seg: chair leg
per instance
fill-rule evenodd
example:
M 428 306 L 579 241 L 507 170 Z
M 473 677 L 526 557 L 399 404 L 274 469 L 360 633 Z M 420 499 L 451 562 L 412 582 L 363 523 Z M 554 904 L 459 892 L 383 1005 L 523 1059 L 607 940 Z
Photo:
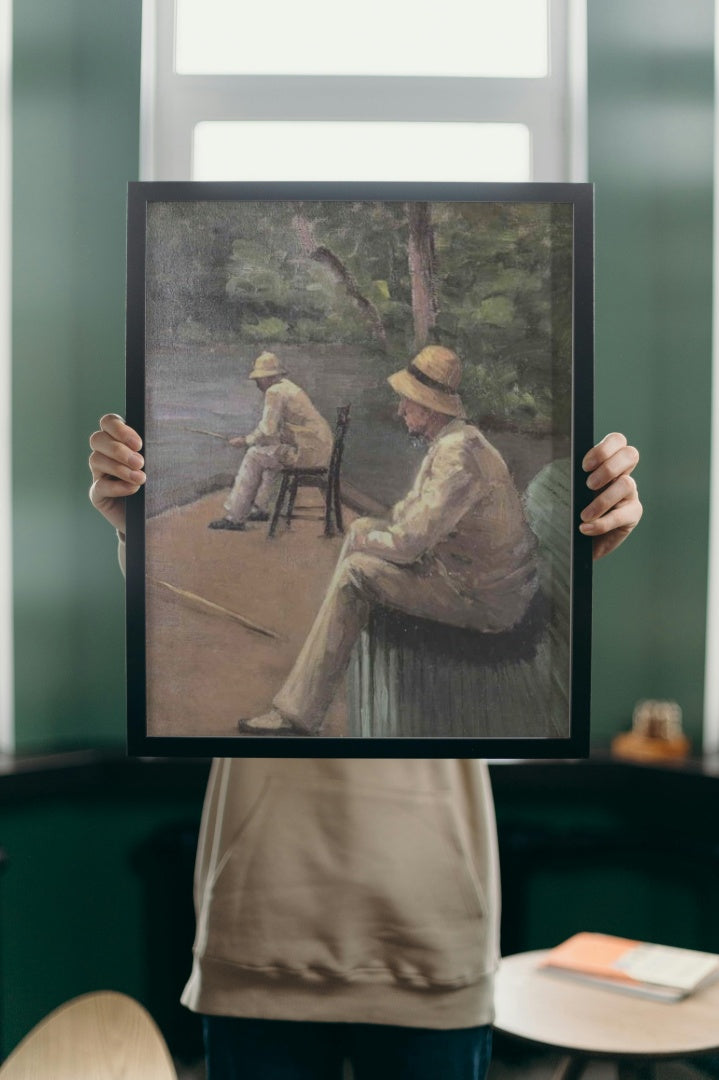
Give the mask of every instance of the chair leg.
M 286 474 L 282 474 L 280 489 L 275 504 L 268 532 L 268 538 L 274 538 L 278 522 L 284 503 L 290 477 Z
M 654 1069 L 651 1061 L 636 1061 L 632 1062 L 624 1061 L 617 1062 L 617 1072 L 619 1080 L 651 1080 L 654 1075 Z
M 552 1075 L 551 1080 L 578 1080 L 584 1071 L 588 1063 L 588 1059 L 580 1055 L 567 1055 L 559 1061 Z
M 289 489 L 288 505 L 286 515 L 286 520 L 288 527 L 290 526 L 298 490 L 299 482 L 297 476 L 293 476 L 290 482 Z
M 333 487 L 331 479 L 328 478 L 325 489 L 325 520 L 324 537 L 332 537 L 335 533 L 332 520 L 333 500 Z
M 340 485 L 339 477 L 336 477 L 333 484 L 333 492 L 335 519 L 337 528 L 340 534 L 344 534 L 344 528 L 342 511 Z

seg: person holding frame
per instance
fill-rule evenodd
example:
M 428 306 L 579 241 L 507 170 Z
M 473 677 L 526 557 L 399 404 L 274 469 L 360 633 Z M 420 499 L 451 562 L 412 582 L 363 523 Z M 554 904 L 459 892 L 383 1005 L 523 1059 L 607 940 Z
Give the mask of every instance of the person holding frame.
M 490 1063 L 493 983 L 498 956 L 500 902 L 496 828 L 487 764 L 476 759 L 215 759 L 207 788 L 196 863 L 195 892 L 197 923 L 193 969 L 183 995 L 184 1004 L 203 1015 L 208 1080 L 341 1080 L 344 1060 L 351 1060 L 355 1080 L 482 1080 Z M 632 473 L 640 457 L 622 434 L 610 433 L 589 451 L 582 462 L 593 499 L 581 514 L 580 532 L 592 539 L 595 560 L 623 543 L 643 514 Z M 125 500 L 146 482 L 141 437 L 116 414 L 106 414 L 90 440 L 91 502 L 117 531 L 124 560 Z

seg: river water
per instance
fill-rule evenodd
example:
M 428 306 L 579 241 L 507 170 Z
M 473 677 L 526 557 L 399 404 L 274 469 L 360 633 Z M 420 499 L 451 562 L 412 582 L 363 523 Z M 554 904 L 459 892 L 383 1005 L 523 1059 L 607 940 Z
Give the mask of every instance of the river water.
M 230 486 L 244 452 L 193 428 L 230 436 L 245 434 L 254 428 L 262 414 L 262 396 L 248 376 L 254 353 L 213 346 L 150 351 L 146 358 L 146 407 L 145 454 L 148 479 L 145 496 L 148 517 L 192 501 L 213 490 Z M 317 407 L 333 426 L 338 405 L 351 404 L 351 421 L 344 452 L 343 477 L 376 501 L 390 506 L 408 490 L 425 448 L 411 440 L 396 413 L 397 400 L 385 379 L 404 362 L 372 359 L 360 348 L 311 344 L 307 346 L 277 346 L 275 350 L 287 368 L 289 377 L 306 390 Z M 566 453 L 566 443 L 508 432 L 484 432 L 502 452 L 521 489 L 546 461 Z

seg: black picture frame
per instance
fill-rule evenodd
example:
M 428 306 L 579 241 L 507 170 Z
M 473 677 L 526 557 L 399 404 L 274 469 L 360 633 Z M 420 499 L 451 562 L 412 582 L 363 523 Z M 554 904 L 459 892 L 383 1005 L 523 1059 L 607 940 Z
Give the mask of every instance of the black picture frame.
M 589 754 L 590 649 L 591 648 L 591 541 L 578 532 L 580 510 L 591 500 L 580 461 L 593 442 L 593 190 L 591 184 L 547 184 L 547 183 L 205 183 L 179 182 L 130 183 L 128 197 L 126 421 L 142 435 L 148 477 L 146 488 L 127 501 L 127 746 L 129 755 L 184 756 L 578 758 Z M 566 715 L 536 732 L 526 717 L 540 715 L 533 707 L 517 710 L 515 733 L 505 721 L 498 731 L 490 719 L 475 726 L 474 716 L 492 714 L 491 680 L 480 678 L 480 662 L 474 663 L 474 643 L 468 638 L 475 631 L 442 628 L 442 640 L 456 641 L 449 654 L 439 656 L 432 675 L 422 651 L 426 647 L 426 629 L 416 620 L 394 626 L 391 613 L 365 634 L 363 658 L 355 650 L 348 695 L 357 697 L 350 710 L 350 734 L 321 734 L 303 738 L 294 735 L 267 735 L 266 737 L 236 733 L 234 716 L 221 722 L 215 717 L 213 701 L 195 693 L 193 669 L 205 680 L 208 668 L 221 656 L 225 681 L 231 652 L 233 661 L 243 653 L 238 644 L 242 634 L 253 635 L 222 612 L 201 607 L 206 598 L 189 588 L 181 568 L 201 562 L 205 544 L 220 542 L 216 534 L 199 534 L 191 557 L 175 550 L 183 534 L 182 511 L 178 507 L 185 498 L 192 504 L 197 492 L 172 492 L 174 462 L 180 459 L 202 462 L 207 452 L 204 443 L 199 451 L 166 438 L 163 444 L 161 416 L 170 384 L 176 389 L 187 381 L 187 398 L 192 400 L 183 415 L 183 428 L 205 429 L 199 406 L 197 416 L 192 415 L 194 396 L 205 392 L 199 357 L 210 358 L 216 343 L 199 314 L 210 309 L 222 325 L 220 336 L 234 333 L 219 316 L 228 295 L 227 261 L 247 267 L 247 250 L 273 250 L 268 239 L 258 238 L 254 223 L 238 230 L 245 237 L 229 246 L 221 222 L 236 208 L 238 219 L 249 222 L 250 207 L 264 209 L 272 219 L 301 205 L 316 215 L 324 207 L 327 219 L 352 207 L 367 207 L 380 215 L 399 213 L 401 206 L 428 204 L 431 213 L 441 207 L 442 220 L 453 222 L 464 205 L 473 229 L 485 228 L 483 214 L 505 215 L 511 224 L 493 233 L 492 262 L 498 276 L 510 281 L 513 270 L 519 275 L 519 257 L 512 254 L 527 249 L 523 267 L 537 265 L 537 288 L 545 289 L 552 326 L 532 329 L 530 316 L 512 322 L 510 301 L 497 300 L 479 305 L 490 322 L 494 355 L 502 357 L 502 326 L 507 333 L 525 333 L 526 351 L 544 333 L 544 362 L 550 382 L 542 399 L 558 401 L 563 393 L 562 422 L 553 403 L 547 416 L 528 391 L 527 408 L 521 413 L 523 384 L 516 385 L 517 414 L 506 422 L 504 443 L 525 436 L 540 443 L 542 436 L 532 432 L 532 408 L 538 416 L 537 430 L 550 428 L 550 463 L 559 461 L 558 447 L 566 461 L 562 496 L 561 558 L 552 555 L 551 609 L 545 608 L 528 632 L 536 636 L 539 625 L 539 643 L 547 640 L 548 627 L 562 640 L 551 645 L 551 665 L 561 655 L 565 677 L 562 692 L 566 699 Z M 271 312 L 272 304 L 254 304 L 250 337 L 238 334 L 236 379 L 244 385 L 248 363 L 266 347 L 279 354 L 281 346 L 262 337 L 263 326 L 281 339 L 284 333 L 285 347 L 293 354 L 303 350 L 292 348 L 292 332 L 283 329 L 270 313 L 264 323 L 257 313 Z M 436 735 L 421 729 L 430 709 L 436 718 L 460 715 L 450 702 L 444 707 L 432 698 L 440 692 L 452 698 L 453 687 L 462 681 L 462 734 L 440 729 Z M 173 249 L 173 222 L 187 232 L 187 221 L 198 222 L 198 234 L 203 236 L 202 251 L 189 257 L 179 240 Z M 513 652 L 493 657 L 490 650 L 485 666 L 494 675 L 501 669 L 505 683 L 513 687 L 519 681 Z M 404 295 L 403 306 L 391 308 L 393 286 L 383 279 L 372 284 L 391 315 L 407 322 L 407 295 Z M 357 305 L 363 286 L 349 268 L 356 296 L 335 272 L 335 285 L 344 309 Z M 538 220 L 541 215 L 551 239 L 539 244 L 521 222 Z M 175 580 L 160 582 L 148 572 L 159 562 L 171 568 Z M 379 378 L 356 393 L 377 399 L 386 380 Z M 227 571 L 234 583 L 242 559 L 238 542 Z M 412 349 L 391 351 L 396 369 L 412 359 Z M 238 293 L 243 295 L 231 302 L 251 306 L 241 269 Z M 208 258 L 216 258 L 214 278 L 197 264 L 210 251 Z M 554 478 L 541 495 L 551 509 L 555 505 Z M 266 572 L 250 563 L 247 589 Z M 173 519 L 164 532 L 170 539 L 153 539 L 157 524 Z M 230 540 L 244 543 L 247 532 L 220 538 L 227 552 Z M 225 374 L 212 376 L 217 395 L 223 393 Z M 557 612 L 561 608 L 553 589 L 566 594 L 557 632 Z M 356 439 L 365 415 L 376 415 L 359 409 L 360 415 L 351 436 Z M 553 716 L 554 704 L 536 696 L 549 717 Z M 380 692 L 370 673 L 375 668 L 385 681 Z M 414 725 L 407 734 L 402 727 L 402 717 L 412 715 Z M 223 623 L 222 640 L 227 636 L 227 649 L 216 645 L 218 628 Z M 173 328 L 181 323 L 182 344 L 174 345 Z M 556 266 L 545 258 L 547 244 L 554 251 L 556 246 Z M 308 349 L 312 347 L 313 326 L 303 331 Z M 435 341 L 456 346 L 456 338 L 448 342 L 436 331 Z M 320 342 L 316 350 L 326 356 L 332 349 Z M 393 668 L 389 676 L 383 666 L 391 655 Z M 460 666 L 457 684 L 452 673 L 455 659 Z M 258 271 L 250 266 L 247 272 L 250 285 Z M 168 410 L 177 425 L 177 402 Z M 267 686 L 267 705 L 277 685 Z M 461 668 L 466 647 L 470 667 Z M 566 341 L 553 329 L 555 321 L 565 335 Z M 483 371 L 494 370 L 490 356 Z M 376 244 L 381 225 L 374 222 Z M 215 645 L 202 635 L 215 635 Z M 322 559 L 327 548 L 316 547 Z M 454 281 L 454 297 L 461 295 Z M 177 661 L 184 649 L 187 658 Z M 209 447 L 213 435 L 205 435 Z M 167 315 L 171 303 L 175 314 Z M 537 321 L 536 310 L 529 314 Z M 275 276 L 267 287 L 271 291 Z

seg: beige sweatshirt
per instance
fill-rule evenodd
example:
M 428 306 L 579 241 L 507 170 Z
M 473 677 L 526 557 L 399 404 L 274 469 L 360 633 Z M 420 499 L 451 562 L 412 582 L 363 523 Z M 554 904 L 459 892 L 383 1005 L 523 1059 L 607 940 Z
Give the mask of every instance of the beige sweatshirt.
M 445 1029 L 491 1023 L 493 978 L 497 962 L 500 904 L 495 819 L 488 773 L 484 762 L 459 760 L 237 759 L 214 760 L 205 799 L 195 871 L 196 938 L 192 973 L 181 1000 L 192 1010 L 209 1014 L 275 1019 L 377 1023 Z

